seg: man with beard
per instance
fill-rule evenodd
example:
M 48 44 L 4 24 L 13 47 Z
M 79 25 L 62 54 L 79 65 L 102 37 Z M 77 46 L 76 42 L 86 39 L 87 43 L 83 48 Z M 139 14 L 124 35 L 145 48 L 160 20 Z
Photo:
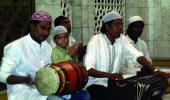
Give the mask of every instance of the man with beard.
M 46 12 L 41 12 L 41 11 L 33 13 L 33 14 L 29 22 L 29 34 L 17 40 L 12 42 L 5 46 L 4 50 L 4 54 L 1 65 L 0 70 L 0 81 L 6 83 L 7 85 L 7 90 L 8 100 L 46 100 L 47 96 L 42 96 L 37 90 L 34 85 L 34 80 L 33 82 L 36 73 L 39 69 L 49 64 L 51 64 L 51 57 L 52 49 L 50 45 L 46 40 L 50 33 L 51 27 L 51 23 L 52 19 L 50 15 Z
M 122 75 L 120 74 L 120 70 L 124 61 L 125 58 L 130 60 L 134 63 L 140 64 L 146 67 L 153 73 L 157 72 L 157 71 L 151 63 L 144 57 L 143 53 L 140 52 L 136 50 L 123 34 L 121 34 L 123 30 L 123 23 L 121 15 L 117 12 L 116 11 L 112 11 L 103 16 L 102 22 L 101 33 L 98 34 L 92 37 L 87 46 L 87 49 L 85 57 L 84 64 L 88 71 L 89 76 L 89 80 L 86 87 L 90 95 L 91 100 L 106 100 L 109 95 L 107 87 L 108 83 L 108 79 L 118 80 L 123 79 Z

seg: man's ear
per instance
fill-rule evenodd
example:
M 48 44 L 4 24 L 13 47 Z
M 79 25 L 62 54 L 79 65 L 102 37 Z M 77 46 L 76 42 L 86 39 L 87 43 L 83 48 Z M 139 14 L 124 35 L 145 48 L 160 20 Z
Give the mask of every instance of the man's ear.
M 31 23 L 30 25 L 30 29 L 32 32 L 35 28 L 37 26 Z
M 109 29 L 109 25 L 107 24 L 105 24 L 105 28 L 107 32 Z

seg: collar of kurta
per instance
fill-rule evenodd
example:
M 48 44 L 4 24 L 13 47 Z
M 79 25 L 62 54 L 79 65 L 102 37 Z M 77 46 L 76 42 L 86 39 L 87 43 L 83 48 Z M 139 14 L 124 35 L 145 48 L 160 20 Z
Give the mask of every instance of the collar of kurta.
M 60 51 L 65 52 L 68 50 L 63 48 L 62 48 L 57 45 L 56 46 L 55 48 L 59 49 Z
M 131 44 L 137 44 L 138 43 L 140 38 L 139 37 L 136 43 L 127 35 L 126 36 L 127 38 Z
M 107 43 L 108 44 L 114 46 L 115 43 L 112 44 L 110 40 L 107 38 L 106 34 L 104 34 L 104 37 Z
M 42 42 L 40 43 L 42 44 L 37 43 L 36 41 L 32 39 L 30 33 L 28 35 L 28 39 L 29 39 L 31 44 L 41 48 L 46 47 L 46 40 Z

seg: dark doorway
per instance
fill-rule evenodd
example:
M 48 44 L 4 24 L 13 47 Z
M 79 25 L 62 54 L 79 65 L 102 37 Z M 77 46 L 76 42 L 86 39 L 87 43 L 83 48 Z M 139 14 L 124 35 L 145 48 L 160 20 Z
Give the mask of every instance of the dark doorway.
M 35 9 L 35 0 L 0 0 L 0 63 L 3 55 L 3 49 L 5 45 L 27 34 L 28 33 L 23 32 L 24 27 L 26 26 L 30 17 L 32 13 Z M 2 83 L 0 83 L 0 91 L 1 89 L 1 88 L 5 88 L 5 85 L 2 85 Z
M 35 8 L 35 0 L 0 0 L 0 58 L 2 58 L 3 54 L 3 49 L 4 45 L 8 44 L 8 43 L 21 37 L 25 35 L 27 33 L 22 32 L 24 27 L 28 21 L 28 20 L 30 17 Z

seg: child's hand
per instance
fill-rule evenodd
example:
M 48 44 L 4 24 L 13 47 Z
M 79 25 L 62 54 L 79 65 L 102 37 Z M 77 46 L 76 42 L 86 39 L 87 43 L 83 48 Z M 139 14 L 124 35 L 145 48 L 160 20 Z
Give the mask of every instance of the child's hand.
M 73 58 L 74 58 L 78 55 L 76 54 L 78 45 L 76 44 L 74 44 L 66 49 L 68 50 L 68 55 L 72 57 Z

